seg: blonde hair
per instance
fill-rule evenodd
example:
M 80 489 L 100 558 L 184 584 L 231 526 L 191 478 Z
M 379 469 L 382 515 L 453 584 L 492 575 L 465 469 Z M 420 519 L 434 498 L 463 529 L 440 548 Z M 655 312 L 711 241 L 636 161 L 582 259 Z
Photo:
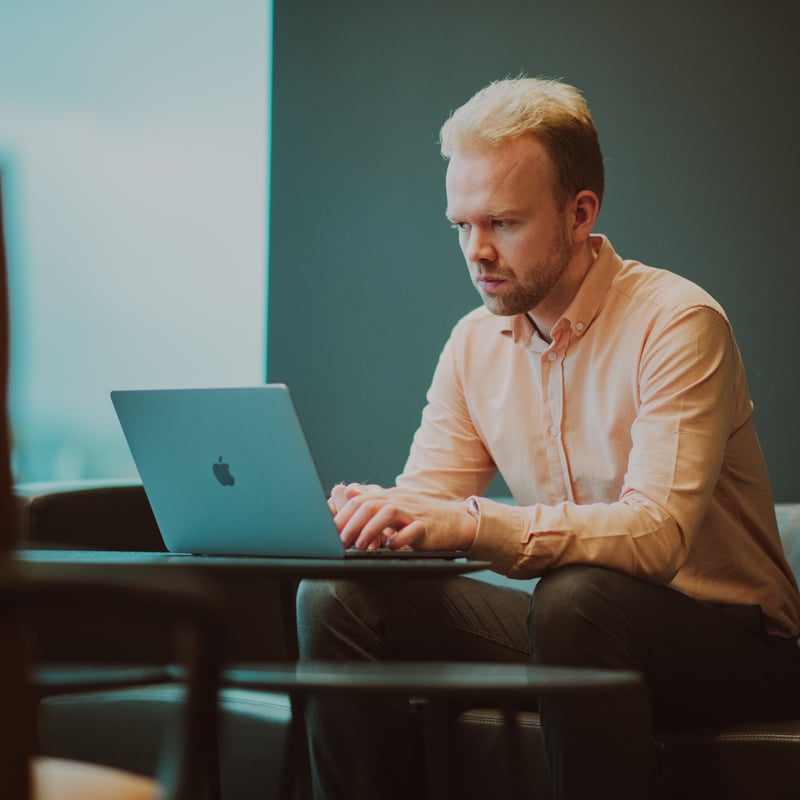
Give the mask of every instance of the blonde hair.
M 547 151 L 558 173 L 557 200 L 564 202 L 581 190 L 588 189 L 595 192 L 602 201 L 604 185 L 604 165 L 596 130 L 588 106 L 579 91 L 570 85 L 554 80 L 521 77 L 493 82 L 475 94 L 470 100 L 454 111 L 441 128 L 440 139 L 442 156 L 449 158 L 458 150 L 478 147 L 492 148 L 510 140 L 529 135 L 540 141 Z

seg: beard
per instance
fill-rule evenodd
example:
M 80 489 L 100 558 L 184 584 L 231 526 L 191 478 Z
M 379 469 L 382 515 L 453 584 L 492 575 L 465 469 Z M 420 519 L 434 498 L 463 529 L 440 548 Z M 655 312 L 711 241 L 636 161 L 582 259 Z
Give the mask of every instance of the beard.
M 502 316 L 511 316 L 525 313 L 533 309 L 544 300 L 558 282 L 572 259 L 572 244 L 563 227 L 559 226 L 556 236 L 549 249 L 538 261 L 526 270 L 526 278 L 522 280 L 512 273 L 505 273 L 501 270 L 487 270 L 486 274 L 516 282 L 515 289 L 501 296 L 480 292 L 484 304 L 491 313 Z

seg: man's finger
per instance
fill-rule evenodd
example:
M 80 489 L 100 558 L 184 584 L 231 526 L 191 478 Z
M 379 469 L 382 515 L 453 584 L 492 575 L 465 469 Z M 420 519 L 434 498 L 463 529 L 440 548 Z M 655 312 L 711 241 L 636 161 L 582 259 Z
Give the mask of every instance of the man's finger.
M 348 501 L 347 492 L 347 487 L 341 483 L 334 486 L 328 499 L 328 507 L 335 516 Z

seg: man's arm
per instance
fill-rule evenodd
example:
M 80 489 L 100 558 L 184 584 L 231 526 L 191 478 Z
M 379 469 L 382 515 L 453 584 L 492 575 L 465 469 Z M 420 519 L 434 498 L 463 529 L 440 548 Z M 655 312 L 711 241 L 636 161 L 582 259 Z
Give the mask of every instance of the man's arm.
M 465 372 L 462 361 L 471 357 L 457 344 L 462 328 L 473 324 L 468 316 L 458 325 L 441 353 L 428 391 L 420 425 L 415 433 L 403 472 L 396 479 L 396 487 L 434 497 L 459 499 L 482 494 L 498 471 L 493 459 L 476 427 L 463 384 Z M 501 346 L 506 348 L 509 344 L 502 339 Z
M 738 352 L 728 322 L 714 309 L 696 305 L 674 316 L 651 333 L 639 360 L 637 379 L 639 402 L 631 427 L 631 447 L 619 495 L 602 502 L 581 504 L 567 501 L 554 505 L 538 504 L 514 508 L 481 500 L 481 521 L 473 548 L 476 557 L 492 559 L 495 570 L 518 577 L 541 575 L 547 569 L 573 563 L 595 563 L 660 583 L 669 583 L 682 564 L 709 508 L 729 441 L 735 431 L 750 424 L 751 408 Z
M 631 422 L 631 446 L 627 469 L 617 496 L 586 504 L 567 501 L 552 505 L 538 503 L 518 508 L 479 498 L 480 520 L 471 547 L 473 556 L 493 561 L 494 570 L 519 577 L 534 577 L 547 569 L 572 563 L 596 563 L 660 582 L 669 582 L 685 558 L 693 536 L 701 524 L 717 482 L 726 447 L 735 425 L 743 425 L 749 417 L 749 404 L 740 361 L 727 321 L 715 310 L 697 305 L 675 316 L 651 335 L 638 363 L 638 410 Z M 462 498 L 473 490 L 483 491 L 494 466 L 459 400 L 457 357 L 446 349 L 429 394 L 429 403 L 409 461 L 413 468 L 399 477 L 398 488 L 382 490 L 367 503 L 362 500 L 337 518 L 348 539 L 364 544 L 355 531 L 363 530 L 368 520 L 379 515 L 379 522 L 369 528 L 367 538 L 371 543 L 390 529 L 405 531 L 399 542 L 439 548 L 454 528 L 467 540 L 459 521 L 466 508 L 463 503 L 424 498 L 428 494 Z M 456 458 L 459 451 L 466 454 L 464 465 Z M 456 399 L 448 402 L 448 389 Z M 518 446 L 531 446 L 523 438 Z

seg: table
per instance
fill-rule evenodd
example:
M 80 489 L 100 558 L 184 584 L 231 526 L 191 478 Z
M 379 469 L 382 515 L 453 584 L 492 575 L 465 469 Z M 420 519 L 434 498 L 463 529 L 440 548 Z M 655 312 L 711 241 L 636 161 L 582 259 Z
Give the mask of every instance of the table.
M 240 687 L 289 692 L 292 710 L 283 792 L 289 798 L 293 789 L 290 772 L 294 757 L 299 759 L 306 779 L 307 755 L 303 714 L 306 697 L 312 693 L 351 691 L 376 694 L 399 694 L 429 700 L 428 748 L 428 787 L 431 798 L 444 796 L 446 785 L 446 752 L 448 712 L 457 707 L 468 708 L 482 703 L 504 710 L 512 765 L 520 765 L 523 754 L 519 751 L 515 713 L 521 702 L 550 693 L 590 692 L 613 686 L 640 687 L 640 675 L 631 672 L 536 666 L 527 664 L 403 663 L 372 664 L 276 664 L 257 669 L 228 669 L 223 672 L 223 679 Z M 226 575 L 257 574 L 280 581 L 286 651 L 297 661 L 297 649 L 294 586 L 299 578 L 368 580 L 402 576 L 417 578 L 461 575 L 489 568 L 488 562 L 467 560 L 393 559 L 362 560 L 200 556 L 188 556 L 165 553 L 30 550 L 17 552 L 16 558 L 34 570 L 38 564 L 54 575 L 63 570 L 65 574 L 140 575 L 143 569 L 150 571 L 169 569 L 175 578 L 184 571 L 199 573 L 213 580 Z M 301 795 L 309 788 L 302 784 Z
M 504 715 L 511 771 L 517 785 L 516 795 L 523 798 L 522 765 L 524 760 L 515 716 L 522 703 L 550 694 L 577 694 L 611 688 L 635 688 L 642 685 L 638 672 L 504 663 L 433 662 L 325 663 L 304 662 L 296 665 L 275 669 L 233 669 L 224 671 L 227 678 L 246 688 L 288 692 L 300 709 L 307 695 L 356 693 L 370 695 L 403 695 L 427 700 L 426 762 L 427 796 L 432 800 L 448 796 L 448 746 L 452 732 L 449 727 L 460 711 L 484 705 L 501 710 Z
M 77 570 L 84 570 L 88 576 L 97 574 L 108 575 L 110 570 L 117 575 L 141 575 L 143 569 L 189 570 L 221 583 L 225 577 L 251 575 L 277 580 L 279 586 L 285 651 L 290 659 L 296 661 L 298 653 L 294 596 L 295 583 L 301 579 L 353 579 L 367 580 L 403 576 L 418 578 L 453 576 L 484 570 L 490 567 L 490 562 L 465 559 L 394 558 L 356 559 L 270 558 L 261 557 L 185 555 L 160 552 L 76 550 L 52 550 L 39 549 L 16 551 L 14 558 L 28 565 L 44 564 L 49 571 L 62 569 L 72 574 Z
M 487 569 L 490 562 L 459 559 L 404 558 L 346 559 L 281 558 L 188 555 L 159 552 L 36 549 L 16 551 L 14 558 L 33 573 L 40 572 L 56 578 L 61 575 L 125 579 L 167 570 L 171 580 L 178 580 L 181 574 L 201 575 L 224 592 L 224 579 L 244 575 L 275 579 L 279 585 L 284 649 L 291 662 L 296 662 L 298 657 L 294 590 L 297 581 L 304 578 L 377 580 L 400 576 L 416 578 L 454 576 Z M 290 796 L 290 769 L 293 759 L 297 759 L 304 769 L 308 766 L 303 712 L 304 696 L 295 686 L 289 693 L 292 712 L 283 794 Z M 267 673 L 273 670 L 272 665 L 262 670 Z M 273 667 L 278 670 L 286 666 L 282 664 Z M 304 786 L 300 788 L 301 794 L 308 789 Z M 230 672 L 228 679 L 233 681 L 234 675 Z

